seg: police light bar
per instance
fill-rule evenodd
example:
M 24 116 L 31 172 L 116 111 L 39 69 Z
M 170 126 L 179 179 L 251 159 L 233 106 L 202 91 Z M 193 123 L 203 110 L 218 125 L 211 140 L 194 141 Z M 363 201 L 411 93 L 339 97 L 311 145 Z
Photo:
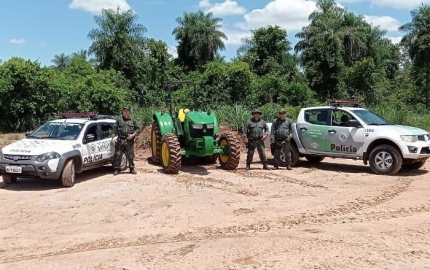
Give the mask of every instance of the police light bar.
M 59 113 L 59 117 L 60 116 L 63 118 L 88 118 L 88 119 L 96 117 L 98 115 L 95 113 Z
M 359 101 L 355 99 L 339 99 L 335 100 L 332 100 L 330 103 L 330 105 L 334 106 L 347 105 L 355 105 L 355 107 L 358 107 L 359 103 Z

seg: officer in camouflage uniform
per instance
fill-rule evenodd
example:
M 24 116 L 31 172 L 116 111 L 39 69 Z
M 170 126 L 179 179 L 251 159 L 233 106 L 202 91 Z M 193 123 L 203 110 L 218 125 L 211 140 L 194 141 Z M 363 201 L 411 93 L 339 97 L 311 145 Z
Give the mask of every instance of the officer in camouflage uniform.
M 115 144 L 114 170 L 114 175 L 116 175 L 120 172 L 120 168 L 122 156 L 125 150 L 127 153 L 127 157 L 130 170 L 130 173 L 137 174 L 135 169 L 134 158 L 134 140 L 140 129 L 137 124 L 135 120 L 130 117 L 130 107 L 123 107 L 123 115 L 117 119 L 114 131 L 111 136 L 113 141 Z M 117 139 L 113 138 L 118 135 Z
M 286 117 L 286 110 L 280 110 L 278 118 L 273 121 L 272 126 L 270 137 L 271 137 L 271 143 L 275 143 L 275 153 L 274 151 L 275 162 L 274 169 L 278 169 L 281 162 L 280 155 L 282 150 L 284 153 L 286 158 L 287 166 L 287 170 L 292 170 L 291 164 L 292 160 L 290 148 L 290 142 L 292 135 L 292 121 Z
M 252 113 L 253 117 L 246 123 L 243 134 L 246 137 L 245 142 L 246 140 L 248 150 L 247 155 L 246 166 L 246 170 L 249 170 L 251 165 L 255 149 L 256 147 L 261 161 L 263 164 L 263 169 L 270 170 L 270 169 L 267 165 L 267 161 L 265 153 L 265 148 L 264 141 L 268 135 L 268 127 L 266 122 L 261 119 L 262 112 L 258 110 L 253 110 Z

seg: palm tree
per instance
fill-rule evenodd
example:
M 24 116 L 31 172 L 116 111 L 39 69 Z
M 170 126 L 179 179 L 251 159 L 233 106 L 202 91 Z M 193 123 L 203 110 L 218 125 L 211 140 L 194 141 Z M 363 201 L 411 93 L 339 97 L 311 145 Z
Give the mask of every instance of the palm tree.
M 136 23 L 137 16 L 132 10 L 120 11 L 118 7 L 116 11 L 103 9 L 102 14 L 94 17 L 95 22 L 98 24 L 99 28 L 91 30 L 87 36 L 93 41 L 89 49 L 89 54 L 94 54 L 97 61 L 102 69 L 108 69 L 112 68 L 123 73 L 128 79 L 132 79 L 135 73 L 137 67 L 140 63 L 143 56 L 143 49 L 146 43 L 146 38 L 142 35 L 147 31 L 143 25 Z
M 58 56 L 58 54 L 53 57 L 55 58 L 50 61 L 54 64 L 54 65 L 50 67 L 57 69 L 62 70 L 66 68 L 70 62 L 70 56 L 67 55 L 63 53 L 59 54 Z
M 398 30 L 406 33 L 403 37 L 400 44 L 405 48 L 408 54 L 411 59 L 413 68 L 412 73 L 417 85 L 422 91 L 425 97 L 425 102 L 426 108 L 429 108 L 430 96 L 430 6 L 424 4 L 411 12 L 412 21 L 400 26 Z
M 214 60 L 218 50 L 225 50 L 225 45 L 222 39 L 227 39 L 227 36 L 220 30 L 222 27 L 222 19 L 218 18 L 214 18 L 212 13 L 210 12 L 206 14 L 202 11 L 194 13 L 189 13 L 185 12 L 183 16 L 176 19 L 179 26 L 175 28 L 172 33 L 179 43 L 177 47 L 178 55 L 178 60 L 185 70 L 194 70 L 204 65 L 208 62 Z

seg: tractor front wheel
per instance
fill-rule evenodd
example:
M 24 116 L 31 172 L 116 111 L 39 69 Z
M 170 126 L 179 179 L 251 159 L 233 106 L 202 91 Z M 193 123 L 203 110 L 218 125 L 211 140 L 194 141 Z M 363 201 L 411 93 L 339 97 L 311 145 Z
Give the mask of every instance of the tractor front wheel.
M 222 154 L 219 154 L 219 158 L 220 164 L 222 169 L 229 170 L 233 170 L 237 168 L 239 164 L 240 160 L 240 145 L 239 140 L 232 135 L 230 134 L 222 134 L 218 142 L 218 145 L 223 148 L 226 149 L 226 153 Z
M 167 133 L 162 137 L 161 142 L 161 161 L 164 172 L 170 174 L 175 174 L 179 173 L 181 166 L 181 149 L 179 141 L 176 135 L 171 133 Z
M 157 121 L 153 121 L 152 125 L 151 136 L 151 143 L 152 155 L 152 159 L 153 163 L 157 165 L 161 163 L 161 133 L 159 125 Z

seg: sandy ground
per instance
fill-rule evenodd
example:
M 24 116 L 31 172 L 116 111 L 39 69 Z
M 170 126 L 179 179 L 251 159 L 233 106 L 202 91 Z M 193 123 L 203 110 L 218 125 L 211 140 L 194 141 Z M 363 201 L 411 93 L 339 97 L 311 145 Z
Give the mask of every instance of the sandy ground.
M 327 159 L 314 166 L 303 160 L 291 171 L 284 170 L 267 172 L 262 170 L 261 164 L 255 163 L 249 173 L 244 171 L 245 156 L 243 153 L 238 171 L 223 171 L 216 165 L 196 166 L 184 166 L 179 175 L 171 176 L 163 174 L 159 167 L 151 165 L 144 157 L 138 161 L 138 176 L 124 173 L 114 177 L 109 166 L 80 174 L 78 183 L 71 189 L 62 188 L 58 183 L 38 180 L 23 180 L 13 185 L 0 185 L 0 269 L 246 269 L 430 269 L 430 207 L 429 162 L 419 171 L 402 173 L 392 177 L 374 175 L 361 161 Z

